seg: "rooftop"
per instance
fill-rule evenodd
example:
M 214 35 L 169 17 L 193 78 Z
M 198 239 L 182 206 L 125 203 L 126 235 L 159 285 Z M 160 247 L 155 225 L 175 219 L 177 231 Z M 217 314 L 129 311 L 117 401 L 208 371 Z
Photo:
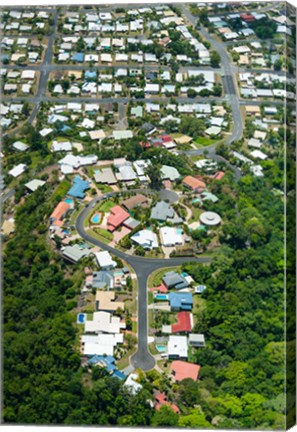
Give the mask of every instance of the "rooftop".
M 195 364 L 186 362 L 184 361 L 177 360 L 172 362 L 171 366 L 171 370 L 175 378 L 175 381 L 182 381 L 183 379 L 190 378 L 194 380 L 195 382 L 198 378 L 200 369 L 200 366 Z

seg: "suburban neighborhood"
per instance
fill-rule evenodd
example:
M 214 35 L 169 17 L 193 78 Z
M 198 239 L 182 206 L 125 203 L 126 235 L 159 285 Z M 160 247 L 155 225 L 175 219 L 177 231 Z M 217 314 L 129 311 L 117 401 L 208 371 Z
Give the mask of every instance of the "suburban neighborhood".
M 41 286 L 48 280 L 48 303 L 43 314 L 50 320 L 60 313 L 59 331 L 65 331 L 70 369 L 76 367 L 83 387 L 93 389 L 103 380 L 111 379 L 149 412 L 138 422 L 136 414 L 120 414 L 122 425 L 142 425 L 211 428 L 282 428 L 283 413 L 276 401 L 283 388 L 272 366 L 263 380 L 274 382 L 270 390 L 253 390 L 259 383 L 252 376 L 258 365 L 271 361 L 271 343 L 282 343 L 277 321 L 264 325 L 264 311 L 256 311 L 256 303 L 269 314 L 272 309 L 258 295 L 251 299 L 253 267 L 259 267 L 259 279 L 271 277 L 271 284 L 263 298 L 275 298 L 280 281 L 282 256 L 278 256 L 271 242 L 281 243 L 281 223 L 286 196 L 283 174 L 285 153 L 284 142 L 294 141 L 296 114 L 295 11 L 283 2 L 228 2 L 222 3 L 90 5 L 6 7 L 1 8 L 1 89 L 2 167 L 0 187 L 2 208 L 1 237 L 8 256 L 23 231 L 28 236 L 19 243 L 31 272 L 17 260 L 11 271 L 20 271 L 19 280 L 28 279 L 39 292 L 33 278 L 42 277 Z M 253 308 L 263 327 L 272 331 L 259 345 L 266 355 L 252 360 L 246 352 L 260 331 L 257 324 L 243 336 L 244 327 L 231 331 L 240 315 L 247 321 L 252 320 Z M 74 410 L 65 423 L 112 425 L 118 424 L 112 415 L 90 420 Z M 254 393 L 270 414 L 262 421 L 249 409 Z M 236 290 L 241 290 L 248 313 L 238 305 L 238 313 L 231 307 L 240 297 Z M 26 423 L 26 414 L 14 417 L 9 410 L 6 421 Z M 37 319 L 36 308 L 24 302 L 29 314 L 24 320 Z M 10 299 L 9 307 L 16 311 L 19 303 Z M 271 263 L 266 264 L 266 253 L 273 255 Z M 238 408 L 227 407 L 228 397 Z M 7 333 L 18 333 L 13 325 Z M 47 297 L 40 291 L 40 301 Z M 61 413 L 60 424 L 66 419 Z

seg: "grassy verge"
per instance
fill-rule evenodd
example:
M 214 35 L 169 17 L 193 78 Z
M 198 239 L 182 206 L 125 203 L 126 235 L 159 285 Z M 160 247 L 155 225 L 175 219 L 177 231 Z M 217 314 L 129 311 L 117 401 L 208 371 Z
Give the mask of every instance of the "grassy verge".
M 152 355 L 154 355 L 158 354 L 158 350 L 156 348 L 155 343 L 151 343 L 148 345 L 149 351 Z
M 125 354 L 125 356 L 120 359 L 120 360 L 116 362 L 116 365 L 120 370 L 125 368 L 129 366 L 129 359 L 131 355 L 133 355 L 136 350 L 136 347 L 133 348 Z
M 103 243 L 107 244 L 111 241 L 106 238 L 100 235 L 91 229 L 87 229 L 87 233 L 93 237 L 94 238 L 102 242 Z
M 99 234 L 97 235 L 101 236 L 110 241 L 114 240 L 113 239 L 113 234 L 110 232 L 102 228 L 98 227 L 92 229 L 96 232 L 94 233 Z

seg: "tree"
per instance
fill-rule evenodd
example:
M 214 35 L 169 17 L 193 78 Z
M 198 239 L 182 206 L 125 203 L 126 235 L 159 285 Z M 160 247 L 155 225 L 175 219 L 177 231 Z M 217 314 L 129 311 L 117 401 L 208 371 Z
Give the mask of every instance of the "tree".
M 187 96 L 190 98 L 195 98 L 197 95 L 197 93 L 194 89 L 190 88 L 187 90 Z
M 180 427 L 193 428 L 207 428 L 211 427 L 211 425 L 205 418 L 204 414 L 199 411 L 201 410 L 197 409 L 192 409 L 194 410 L 191 410 L 189 415 L 183 416 L 179 418 L 178 426 Z
M 169 426 L 173 427 L 178 425 L 178 423 L 179 415 L 173 411 L 173 409 L 165 405 L 161 406 L 160 410 L 156 410 L 152 419 L 152 426 L 156 427 L 159 426 Z
M 274 66 L 274 70 L 279 71 L 283 68 L 282 67 L 283 63 L 281 59 L 277 59 L 276 61 L 275 59 Z
M 219 68 L 220 66 L 221 59 L 219 54 L 215 51 L 211 51 L 210 56 L 210 62 L 212 67 L 215 68 Z
M 156 164 L 150 163 L 145 170 L 145 174 L 150 178 L 150 187 L 157 190 L 160 189 L 161 185 L 162 185 L 161 170 L 161 166 L 160 164 Z

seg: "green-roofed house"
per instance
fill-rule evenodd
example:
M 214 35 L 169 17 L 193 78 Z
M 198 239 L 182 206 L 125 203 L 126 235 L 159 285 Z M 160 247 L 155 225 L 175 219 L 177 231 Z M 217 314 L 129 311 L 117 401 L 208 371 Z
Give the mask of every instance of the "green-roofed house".
M 217 196 L 209 192 L 205 192 L 207 191 L 201 193 L 202 200 L 204 201 L 208 200 L 213 202 L 214 203 L 218 202 L 219 200 Z

